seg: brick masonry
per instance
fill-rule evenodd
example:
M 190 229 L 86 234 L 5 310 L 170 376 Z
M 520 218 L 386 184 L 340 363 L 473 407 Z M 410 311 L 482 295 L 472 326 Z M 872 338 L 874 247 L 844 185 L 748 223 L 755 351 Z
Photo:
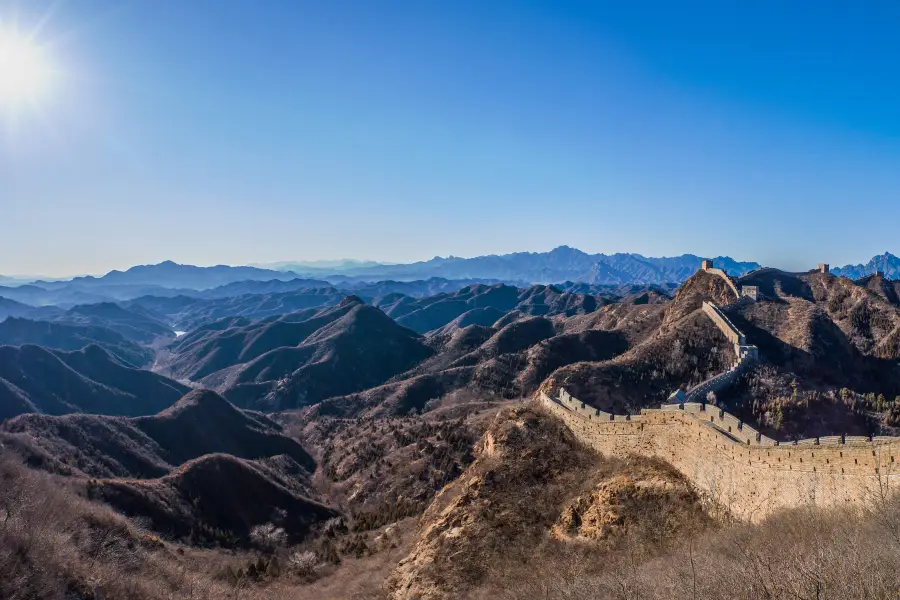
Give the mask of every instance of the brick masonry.
M 810 505 L 828 507 L 875 502 L 889 494 L 900 482 L 900 438 L 817 438 L 785 444 L 764 436 L 735 417 L 714 407 L 696 403 L 669 405 L 661 409 L 644 409 L 641 415 L 617 416 L 590 408 L 561 389 L 557 399 L 539 391 L 538 400 L 565 423 L 582 442 L 604 454 L 614 456 L 642 455 L 666 460 L 690 480 L 708 502 L 738 519 L 756 522 L 781 509 Z

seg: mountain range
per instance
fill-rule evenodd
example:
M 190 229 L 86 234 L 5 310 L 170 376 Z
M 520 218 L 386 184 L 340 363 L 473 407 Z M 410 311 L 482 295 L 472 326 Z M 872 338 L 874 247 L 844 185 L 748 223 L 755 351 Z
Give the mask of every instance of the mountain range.
M 565 245 L 543 253 L 522 252 L 504 255 L 493 255 L 470 258 L 436 257 L 428 261 L 406 264 L 390 264 L 345 262 L 333 267 L 311 267 L 295 264 L 295 270 L 224 266 L 200 267 L 167 261 L 154 265 L 138 265 L 124 271 L 114 270 L 100 277 L 87 276 L 74 278 L 68 281 L 35 281 L 28 284 L 44 290 L 56 290 L 66 288 L 84 293 L 100 290 L 113 294 L 120 286 L 140 286 L 174 289 L 207 290 L 237 282 L 309 279 L 308 287 L 320 286 L 325 283 L 372 282 L 387 280 L 403 282 L 440 278 L 500 281 L 513 284 L 577 282 L 610 285 L 633 283 L 681 283 L 699 267 L 702 258 L 691 254 L 674 257 L 653 258 L 631 253 L 606 254 L 589 254 Z M 756 263 L 737 262 L 729 257 L 716 257 L 720 266 L 738 275 L 758 267 Z M 143 294 L 153 294 L 152 289 Z M 0 296 L 11 297 L 1 292 Z
M 852 279 L 859 279 L 877 272 L 882 272 L 887 278 L 894 279 L 900 279 L 900 258 L 890 253 L 886 252 L 885 253 L 874 257 L 865 264 L 849 265 L 830 269 L 834 274 Z
M 674 257 L 652 258 L 636 254 L 622 253 L 609 255 L 601 254 L 589 254 L 567 246 L 561 246 L 545 253 L 526 252 L 470 258 L 436 257 L 428 261 L 402 265 L 383 265 L 343 269 L 341 274 L 359 278 L 409 280 L 425 278 L 436 275 L 449 278 L 489 278 L 505 281 L 525 281 L 531 283 L 557 283 L 565 281 L 577 281 L 596 284 L 620 284 L 633 283 L 656 284 L 685 281 L 700 265 L 703 258 L 689 254 Z M 716 257 L 720 266 L 737 275 L 759 267 L 757 263 L 742 263 L 728 257 Z
M 100 277 L 86 276 L 63 280 L 30 281 L 0 276 L 0 297 L 33 306 L 49 305 L 70 306 L 106 301 L 121 301 L 143 296 L 170 296 L 183 295 L 208 298 L 238 295 L 243 287 L 247 293 L 261 293 L 261 289 L 248 282 L 267 282 L 269 291 L 293 291 L 336 286 L 364 297 L 378 295 L 362 289 L 375 283 L 412 286 L 398 291 L 411 295 L 428 295 L 435 292 L 434 286 L 422 282 L 461 282 L 455 289 L 474 283 L 505 283 L 522 287 L 532 284 L 561 284 L 565 282 L 607 286 L 638 284 L 681 284 L 695 272 L 704 258 L 691 254 L 669 257 L 646 257 L 636 253 L 590 254 L 564 245 L 547 252 L 539 253 L 524 252 L 468 258 L 444 257 L 408 264 L 385 264 L 368 261 L 321 261 L 317 263 L 272 263 L 273 268 L 250 266 L 225 266 L 200 267 L 167 261 L 154 265 L 139 265 L 124 271 L 112 271 Z M 854 280 L 881 270 L 888 277 L 900 277 L 900 258 L 886 252 L 863 264 L 832 267 L 832 272 Z M 761 267 L 756 262 L 740 262 L 726 256 L 712 258 L 717 265 L 736 277 Z M 6 311 L 19 317 L 19 307 L 6 308 L 0 304 L 0 316 Z
M 38 320 L 10 317 L 0 323 L 0 345 L 20 346 L 25 345 L 34 345 L 54 349 L 68 351 L 79 350 L 94 343 L 122 361 L 138 367 L 148 366 L 153 362 L 154 352 L 149 348 L 133 340 L 127 338 L 119 332 L 107 327 L 92 325 L 78 325 L 60 322 Z
M 717 303 L 760 354 L 709 401 L 765 434 L 783 440 L 830 435 L 897 435 L 900 420 L 900 282 L 872 274 L 852 280 L 817 271 L 794 273 L 762 268 L 729 279 L 698 269 L 679 284 L 605 284 L 580 281 L 514 286 L 499 282 L 441 279 L 334 284 L 318 277 L 229 282 L 212 288 L 61 307 L 4 302 L 9 318 L 0 324 L 0 482 L 0 559 L 34 597 L 112 597 L 182 597 L 299 597 L 379 597 L 395 599 L 471 597 L 487 576 L 481 569 L 518 548 L 543 561 L 599 542 L 605 553 L 593 565 L 626 553 L 617 545 L 633 533 L 656 543 L 707 527 L 713 517 L 685 478 L 661 460 L 635 457 L 622 461 L 598 457 L 551 414 L 526 400 L 565 389 L 590 407 L 628 416 L 665 403 L 674 389 L 692 387 L 731 369 L 736 349 L 702 308 L 704 302 Z M 39 560 L 60 591 L 56 596 L 32 585 L 30 563 Z M 68 534 L 40 543 L 41 523 Z M 755 286 L 757 299 L 740 301 L 736 287 Z M 97 564 L 112 574 L 96 580 Z

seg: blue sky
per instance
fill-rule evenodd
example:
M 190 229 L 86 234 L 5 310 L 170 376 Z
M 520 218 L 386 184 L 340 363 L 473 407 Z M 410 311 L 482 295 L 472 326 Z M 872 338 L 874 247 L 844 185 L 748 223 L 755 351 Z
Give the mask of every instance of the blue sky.
M 100 272 L 168 259 L 202 265 L 350 257 L 397 261 L 530 250 L 543 252 L 563 243 L 591 252 L 720 255 L 789 268 L 863 261 L 886 250 L 900 252 L 896 236 L 900 208 L 900 2 L 617 2 L 395 1 L 65 0 L 53 2 L 0 0 L 0 29 L 13 25 L 32 33 L 57 74 L 38 106 L 0 113 L 0 273 L 57 275 Z

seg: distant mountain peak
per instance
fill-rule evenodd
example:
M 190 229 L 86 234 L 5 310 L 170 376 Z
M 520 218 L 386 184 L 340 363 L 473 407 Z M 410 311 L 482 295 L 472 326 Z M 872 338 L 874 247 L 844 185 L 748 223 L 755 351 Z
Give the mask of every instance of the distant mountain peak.
M 200 389 L 191 391 L 166 410 L 162 411 L 158 416 L 171 416 L 181 415 L 188 411 L 199 411 L 211 414 L 224 412 L 229 413 L 237 411 L 227 400 L 214 391 L 207 389 Z
M 551 250 L 549 254 L 554 255 L 567 255 L 588 256 L 585 252 L 567 245 L 561 245 Z
M 345 307 L 352 304 L 365 304 L 363 299 L 356 295 L 349 295 L 340 302 L 339 307 Z

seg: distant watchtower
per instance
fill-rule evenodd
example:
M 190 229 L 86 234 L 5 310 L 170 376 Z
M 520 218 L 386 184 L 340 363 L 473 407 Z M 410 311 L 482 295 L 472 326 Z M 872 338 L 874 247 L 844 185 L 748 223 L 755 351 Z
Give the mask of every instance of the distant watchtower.
M 758 286 L 745 285 L 741 287 L 741 298 L 747 298 L 755 302 L 758 300 L 759 290 Z
M 884 278 L 884 272 L 880 270 L 877 270 L 875 274 L 876 277 L 879 278 Z
M 818 266 L 818 271 L 822 273 L 827 274 L 830 272 L 830 268 L 829 264 L 825 263 L 819 263 Z
M 706 259 L 704 260 L 703 260 L 701 265 L 701 269 L 705 271 L 708 271 L 714 268 L 714 264 L 712 260 Z

